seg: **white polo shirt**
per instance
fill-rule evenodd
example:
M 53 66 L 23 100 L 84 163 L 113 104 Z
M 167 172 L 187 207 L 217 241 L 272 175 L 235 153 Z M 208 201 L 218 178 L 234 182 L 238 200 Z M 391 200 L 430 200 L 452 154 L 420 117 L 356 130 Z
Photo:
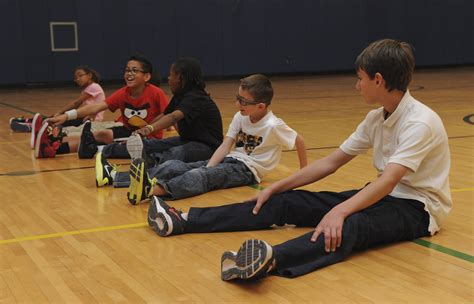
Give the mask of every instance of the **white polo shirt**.
M 452 208 L 452 201 L 450 193 L 449 177 L 450 165 L 450 154 L 447 135 L 440 117 L 430 108 L 413 98 L 407 91 L 394 112 L 385 121 L 383 107 L 370 111 L 354 132 L 340 147 L 346 154 L 355 155 L 365 153 L 368 149 L 373 148 L 373 165 L 381 176 L 387 163 L 397 163 L 410 169 L 389 195 L 396 197 L 417 200 L 423 203 L 430 216 L 429 230 L 432 235 L 438 231 Z

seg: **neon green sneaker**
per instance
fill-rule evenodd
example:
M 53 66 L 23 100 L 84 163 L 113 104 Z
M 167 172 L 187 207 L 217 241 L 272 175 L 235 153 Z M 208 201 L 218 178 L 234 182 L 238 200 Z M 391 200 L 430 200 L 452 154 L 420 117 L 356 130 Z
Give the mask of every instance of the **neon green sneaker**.
M 117 171 L 118 167 L 110 164 L 101 152 L 98 152 L 96 156 L 95 173 L 96 171 L 96 187 L 100 187 L 113 184 L 113 175 L 118 172 Z

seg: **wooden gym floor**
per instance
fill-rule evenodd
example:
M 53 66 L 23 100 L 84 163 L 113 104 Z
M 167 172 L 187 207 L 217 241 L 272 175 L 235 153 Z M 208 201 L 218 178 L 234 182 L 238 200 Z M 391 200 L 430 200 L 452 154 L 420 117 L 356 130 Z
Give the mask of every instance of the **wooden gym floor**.
M 58 88 L 0 89 L 0 303 L 7 303 L 79 303 L 111 302 L 134 303 L 161 303 L 184 302 L 188 303 L 259 302 L 290 303 L 312 302 L 415 303 L 465 303 L 474 301 L 473 253 L 474 201 L 474 67 L 416 71 L 411 94 L 438 112 L 446 125 L 452 155 L 451 184 L 454 207 L 441 232 L 432 237 L 383 247 L 355 255 L 343 262 L 295 279 L 288 279 L 272 276 L 252 284 L 227 283 L 220 280 L 220 256 L 226 250 L 236 250 L 247 238 L 258 238 L 276 244 L 308 232 L 309 228 L 285 228 L 255 232 L 191 234 L 160 239 L 146 224 L 147 204 L 132 206 L 126 200 L 126 189 L 95 188 L 94 160 L 79 160 L 75 154 L 58 156 L 54 159 L 35 159 L 29 147 L 29 134 L 11 132 L 7 120 L 13 116 L 31 116 L 36 112 L 50 114 L 79 94 L 77 88 Z M 354 88 L 355 74 L 308 77 L 272 77 L 276 93 L 272 109 L 305 138 L 310 162 L 328 154 L 346 138 L 370 110 Z M 259 189 L 295 171 L 299 167 L 295 151 L 285 151 L 280 166 L 258 186 L 219 190 L 196 197 L 172 202 L 175 207 L 186 210 L 192 206 L 211 206 L 243 200 L 255 194 Z M 375 177 L 370 154 L 358 157 L 334 175 L 320 182 L 304 187 L 311 190 L 340 190 L 358 188 Z M 235 111 L 234 100 L 239 81 L 235 80 L 208 82 L 208 90 L 221 109 L 225 131 Z M 118 160 L 122 171 L 128 170 L 128 160 Z M 107 96 L 119 86 L 105 86 Z M 105 117 L 111 120 L 116 116 L 108 112 Z M 164 84 L 164 89 L 170 97 L 168 87 Z

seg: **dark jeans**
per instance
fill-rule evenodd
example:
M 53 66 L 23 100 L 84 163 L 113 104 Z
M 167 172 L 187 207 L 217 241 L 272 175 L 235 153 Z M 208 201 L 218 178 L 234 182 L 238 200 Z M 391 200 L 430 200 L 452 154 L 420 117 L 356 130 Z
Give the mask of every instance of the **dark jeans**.
M 386 196 L 374 205 L 353 214 L 345 219 L 342 234 L 342 244 L 335 252 L 325 253 L 324 236 L 320 235 L 315 243 L 310 242 L 313 230 L 299 237 L 274 246 L 276 266 L 272 273 L 278 275 L 286 277 L 296 277 L 329 265 L 337 263 L 345 259 L 353 252 L 370 248 L 378 245 L 410 240 L 428 235 L 429 216 L 421 202 L 414 200 L 396 198 L 391 196 Z M 261 209 L 258 215 L 253 215 L 252 212 L 255 202 L 240 203 L 216 207 L 200 208 L 190 208 L 185 232 L 244 231 L 266 229 L 273 225 L 293 224 L 302 227 L 316 227 L 325 214 L 338 204 L 356 194 L 360 190 L 352 190 L 339 193 L 331 192 L 312 192 L 301 190 L 296 190 L 274 195 Z
M 159 164 L 171 159 L 175 159 L 187 162 L 191 162 L 210 159 L 215 149 L 203 143 L 199 142 L 182 140 L 179 136 L 160 139 L 143 139 L 145 153 L 151 157 L 155 162 Z M 126 148 L 126 143 L 113 143 L 105 146 L 102 153 L 107 158 L 131 158 Z

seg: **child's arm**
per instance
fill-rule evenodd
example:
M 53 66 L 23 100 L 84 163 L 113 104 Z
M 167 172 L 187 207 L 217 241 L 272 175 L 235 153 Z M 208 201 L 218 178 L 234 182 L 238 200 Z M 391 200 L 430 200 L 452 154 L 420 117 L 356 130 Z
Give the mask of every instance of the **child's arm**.
M 76 109 L 80 107 L 84 101 L 92 97 L 90 94 L 83 92 L 82 92 L 78 98 L 71 102 L 66 105 L 53 115 L 53 116 L 57 116 L 64 113 L 65 112 L 72 109 Z
M 226 136 L 223 141 L 222 143 L 216 150 L 213 154 L 211 158 L 208 162 L 207 167 L 212 167 L 220 163 L 230 151 L 235 141 L 234 138 L 233 138 Z
M 305 143 L 303 137 L 298 134 L 295 141 L 295 144 L 298 155 L 300 166 L 300 168 L 307 166 L 307 153 Z
M 262 206 L 272 195 L 313 183 L 324 178 L 325 177 L 334 173 L 341 167 L 354 158 L 355 156 L 347 154 L 339 148 L 327 156 L 318 159 L 309 165 L 297 171 L 290 176 L 272 184 L 260 192 L 259 192 L 257 196 L 250 200 L 256 200 L 256 205 L 253 210 L 253 214 L 257 214 Z
M 184 114 L 181 110 L 177 110 L 165 115 L 161 114 L 156 118 L 148 125 L 134 132 L 142 136 L 147 136 L 151 134 L 175 125 L 179 121 L 184 118 Z
M 70 110 L 63 114 L 50 118 L 49 117 L 46 121 L 54 126 L 57 126 L 62 124 L 69 119 L 82 118 L 89 115 L 93 115 L 97 114 L 97 113 L 105 110 L 109 108 L 108 107 L 107 103 L 103 102 L 99 102 L 99 103 L 90 104 L 83 107 L 79 108 L 76 110 Z M 74 113 L 70 113 L 71 117 L 68 116 L 69 111 Z
M 334 251 L 341 245 L 343 224 L 345 219 L 350 215 L 358 211 L 366 208 L 372 205 L 390 193 L 393 189 L 400 181 L 403 176 L 407 173 L 409 169 L 397 163 L 389 163 L 385 168 L 383 174 L 378 177 L 375 181 L 369 184 L 360 191 L 350 198 L 331 209 L 322 219 L 317 226 L 311 238 L 311 242 L 315 242 L 319 235 L 323 232 L 325 241 L 325 249 L 327 252 Z

